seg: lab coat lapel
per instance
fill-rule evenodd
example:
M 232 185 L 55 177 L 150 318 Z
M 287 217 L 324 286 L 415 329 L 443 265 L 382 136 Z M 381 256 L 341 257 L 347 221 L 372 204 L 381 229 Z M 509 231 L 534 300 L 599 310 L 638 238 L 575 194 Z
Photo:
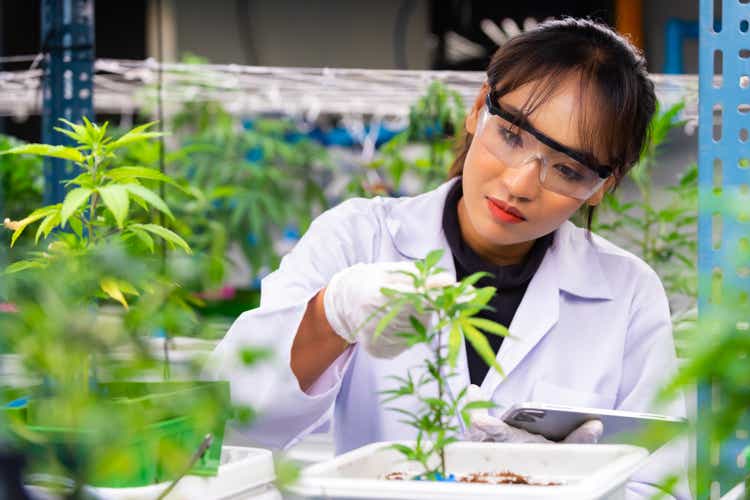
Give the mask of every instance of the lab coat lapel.
M 596 300 L 612 300 L 614 296 L 601 264 L 596 247 L 596 237 L 592 235 L 592 240 L 586 237 L 585 232 L 568 221 L 561 225 L 555 233 L 553 244 L 548 250 L 539 268 L 532 279 L 509 327 L 510 336 L 504 340 L 498 354 L 497 359 L 506 377 L 513 371 L 555 325 L 559 318 L 560 313 L 561 291 L 583 299 Z M 485 394 L 492 395 L 502 380 L 502 376 L 491 369 L 482 384 Z
M 548 252 L 528 286 L 523 298 L 509 327 L 510 336 L 505 338 L 498 353 L 497 360 L 505 375 L 509 375 L 557 322 L 559 317 L 559 287 L 556 270 L 556 260 L 555 255 Z M 503 378 L 496 370 L 489 370 L 482 385 L 485 394 L 492 395 Z

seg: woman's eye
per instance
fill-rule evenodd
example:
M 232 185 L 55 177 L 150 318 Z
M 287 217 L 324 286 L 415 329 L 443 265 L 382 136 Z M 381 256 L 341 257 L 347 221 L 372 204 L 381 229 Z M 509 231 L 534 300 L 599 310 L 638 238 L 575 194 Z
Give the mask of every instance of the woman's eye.
M 580 182 L 584 180 L 584 176 L 580 172 L 580 171 L 574 168 L 564 164 L 555 164 L 554 167 L 555 169 L 565 180 L 573 182 Z
M 507 128 L 501 126 L 500 130 L 500 134 L 503 140 L 510 146 L 515 148 L 523 146 L 523 142 L 521 136 Z

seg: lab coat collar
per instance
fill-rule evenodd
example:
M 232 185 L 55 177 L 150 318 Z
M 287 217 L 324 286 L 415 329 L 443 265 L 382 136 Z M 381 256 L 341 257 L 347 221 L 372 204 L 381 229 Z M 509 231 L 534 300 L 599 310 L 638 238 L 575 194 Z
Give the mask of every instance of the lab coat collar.
M 602 268 L 594 237 L 589 242 L 584 231 L 567 220 L 556 232 L 553 243 L 548 250 L 537 274 L 542 274 L 549 285 L 555 284 L 559 289 L 582 298 L 609 300 L 614 297 L 611 288 Z M 432 249 L 445 249 L 441 265 L 444 269 L 455 272 L 450 250 L 442 228 L 442 212 L 448 193 L 455 182 L 460 182 L 460 177 L 448 181 L 432 191 L 413 197 L 400 199 L 391 205 L 386 217 L 386 227 L 397 250 L 406 257 L 412 259 L 423 259 Z
M 585 231 L 566 221 L 556 232 L 554 240 L 529 285 L 509 328 L 510 336 L 503 343 L 497 357 L 506 378 L 559 320 L 560 290 L 585 299 L 608 300 L 613 298 L 612 290 L 603 271 L 595 243 L 586 238 Z M 393 204 L 386 216 L 386 225 L 395 247 L 405 258 L 420 259 L 433 249 L 445 249 L 439 266 L 455 275 L 455 268 L 450 250 L 442 228 L 442 213 L 449 190 L 458 179 L 453 179 L 430 192 L 411 198 L 404 198 Z M 448 382 L 455 395 L 469 383 L 465 347 L 462 343 L 457 375 Z M 485 395 L 491 398 L 503 377 L 494 370 L 489 370 L 482 385 Z

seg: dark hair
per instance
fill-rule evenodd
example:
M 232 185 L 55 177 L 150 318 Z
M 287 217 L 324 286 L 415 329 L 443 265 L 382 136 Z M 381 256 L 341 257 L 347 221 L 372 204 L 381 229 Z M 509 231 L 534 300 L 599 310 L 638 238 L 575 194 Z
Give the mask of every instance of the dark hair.
M 516 36 L 500 47 L 492 57 L 487 70 L 487 83 L 500 97 L 528 83 L 533 85 L 529 99 L 521 111 L 527 116 L 549 99 L 558 83 L 566 77 L 579 76 L 580 95 L 588 97 L 581 104 L 589 108 L 581 112 L 579 126 L 581 144 L 584 150 L 592 154 L 597 149 L 609 152 L 609 158 L 597 158 L 600 163 L 614 167 L 615 187 L 638 160 L 650 137 L 650 123 L 656 108 L 656 98 L 653 84 L 648 76 L 644 57 L 630 42 L 605 25 L 588 19 L 565 18 L 544 22 L 534 29 Z M 450 179 L 461 174 L 473 135 L 465 133 L 457 155 L 449 171 Z M 591 227 L 594 209 L 591 205 L 588 209 L 587 228 Z

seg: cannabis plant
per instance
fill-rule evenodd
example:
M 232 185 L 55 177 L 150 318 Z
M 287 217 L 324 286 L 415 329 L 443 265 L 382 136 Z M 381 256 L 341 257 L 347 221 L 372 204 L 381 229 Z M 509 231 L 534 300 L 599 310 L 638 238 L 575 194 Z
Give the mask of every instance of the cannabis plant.
M 40 158 L 31 156 L 0 156 L 0 212 L 3 218 L 15 219 L 21 217 L 41 204 L 43 193 L 43 165 Z M 15 147 L 21 146 L 25 143 L 9 136 L 0 135 L 0 151 L 6 151 Z
M 326 149 L 302 135 L 292 121 L 287 119 L 261 118 L 243 123 L 231 115 L 217 102 L 188 103 L 174 118 L 175 132 L 179 135 L 181 148 L 188 148 L 190 154 L 175 158 L 169 167 L 172 175 L 185 180 L 206 194 L 205 216 L 228 232 L 223 242 L 238 244 L 256 274 L 265 268 L 272 269 L 278 266 L 279 258 L 274 243 L 286 225 L 296 226 L 301 233 L 306 230 L 315 214 L 327 208 L 328 204 L 321 187 L 332 168 Z M 197 241 L 203 237 L 217 232 L 213 227 L 203 231 L 193 232 L 191 236 L 197 244 L 210 244 L 213 240 Z
M 428 88 L 426 92 L 410 109 L 408 126 L 404 131 L 398 134 L 381 147 L 378 158 L 364 167 L 364 171 L 350 180 L 349 191 L 354 194 L 368 196 L 379 194 L 401 193 L 404 176 L 415 176 L 419 183 L 418 192 L 433 189 L 445 181 L 449 168 L 454 159 L 455 142 L 464 126 L 465 112 L 464 104 L 460 94 L 449 89 L 439 81 L 435 81 Z M 377 186 L 368 180 L 368 171 L 374 171 L 381 180 Z M 412 154 L 409 150 L 417 149 L 417 154 Z
M 43 197 L 43 164 L 41 158 L 30 156 L 22 156 L 9 155 L 0 157 L 0 222 L 5 219 L 14 220 L 19 219 L 41 205 Z M 11 234 L 5 231 L 0 231 L 0 266 L 4 267 L 6 263 L 15 260 L 24 253 L 24 249 L 15 248 L 11 253 L 9 246 Z M 0 152 L 25 144 L 12 137 L 0 134 Z M 3 256 L 7 254 L 7 259 Z
M 154 123 L 139 126 L 117 138 L 107 136 L 107 124 L 100 126 L 85 119 L 82 125 L 62 120 L 66 127 L 55 129 L 76 142 L 76 147 L 56 146 L 44 144 L 27 144 L 4 151 L 3 155 L 17 155 L 26 154 L 60 158 L 74 162 L 81 173 L 65 183 L 69 190 L 62 202 L 37 209 L 18 221 L 5 220 L 5 226 L 12 231 L 11 246 L 31 224 L 38 223 L 34 239 L 53 237 L 46 252 L 35 252 L 31 258 L 15 262 L 5 272 L 15 272 L 33 267 L 45 267 L 57 254 L 85 252 L 115 239 L 153 252 L 155 248 L 154 236 L 174 247 L 189 253 L 190 248 L 183 238 L 165 226 L 152 221 L 152 211 L 160 212 L 168 220 L 174 219 L 171 209 L 160 196 L 145 184 L 152 182 L 159 182 L 179 186 L 175 181 L 155 169 L 137 165 L 115 167 L 111 166 L 119 149 L 133 143 L 159 137 L 160 133 L 147 131 Z M 101 286 L 106 294 L 126 306 L 124 294 L 138 294 L 132 284 L 103 277 Z M 139 219 L 131 208 L 131 201 L 141 209 Z
M 497 322 L 473 316 L 485 308 L 496 291 L 494 287 L 476 288 L 472 285 L 488 273 L 474 273 L 454 285 L 436 289 L 426 287 L 428 278 L 443 271 L 437 265 L 444 251 L 438 250 L 429 253 L 424 260 L 415 262 L 418 273 L 404 272 L 413 279 L 414 291 L 408 292 L 385 288 L 380 291 L 388 297 L 386 305 L 376 313 L 382 315 L 375 328 L 376 338 L 396 315 L 406 307 L 412 307 L 419 313 L 434 313 L 435 325 L 426 325 L 411 315 L 412 330 L 400 334 L 409 346 L 424 344 L 431 350 L 431 357 L 426 358 L 423 364 L 409 369 L 404 377 L 395 375 L 391 377 L 399 384 L 396 388 L 382 391 L 384 404 L 403 398 L 417 398 L 420 407 L 415 413 L 396 407 L 388 408 L 403 415 L 407 424 L 415 428 L 417 433 L 414 445 L 397 444 L 393 446 L 408 459 L 420 463 L 423 468 L 422 477 L 429 479 L 446 478 L 445 446 L 458 440 L 459 428 L 457 417 L 459 416 L 467 428 L 470 424 L 469 410 L 494 407 L 493 402 L 477 401 L 464 404 L 466 387 L 457 394 L 452 394 L 448 385 L 449 378 L 455 377 L 456 361 L 465 337 L 487 364 L 502 374 L 494 352 L 483 332 L 506 337 L 508 330 Z

